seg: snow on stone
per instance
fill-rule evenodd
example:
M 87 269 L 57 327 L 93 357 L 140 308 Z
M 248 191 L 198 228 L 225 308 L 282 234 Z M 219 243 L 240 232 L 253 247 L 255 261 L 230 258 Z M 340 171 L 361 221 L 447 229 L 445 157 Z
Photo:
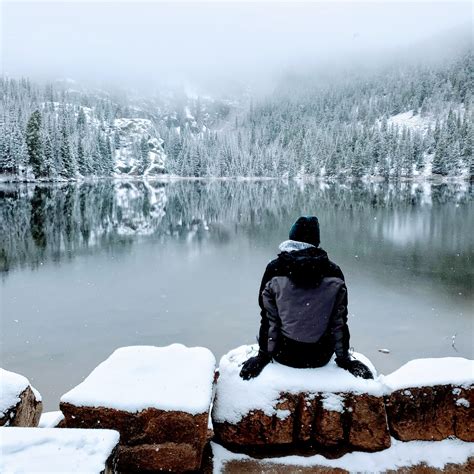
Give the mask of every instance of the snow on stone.
M 143 346 L 131 346 L 118 349 L 95 369 L 91 373 L 83 382 L 61 397 L 61 402 L 69 403 L 76 406 L 105 407 L 131 412 L 137 412 L 147 408 L 155 408 L 168 411 L 182 411 L 194 415 L 207 412 L 211 402 L 215 364 L 215 357 L 208 349 L 201 347 L 188 348 L 181 344 L 173 344 L 165 347 Z
M 237 461 L 252 461 L 258 463 L 261 467 L 263 472 L 268 464 L 291 467 L 321 467 L 345 469 L 349 472 L 380 472 L 418 465 L 423 463 L 432 468 L 442 469 L 448 464 L 464 464 L 474 453 L 474 443 L 465 442 L 457 439 L 447 439 L 440 441 L 418 441 L 402 442 L 392 438 L 391 447 L 385 450 L 373 453 L 361 452 L 352 452 L 336 459 L 328 459 L 321 455 L 305 456 L 287 456 L 275 458 L 255 459 L 247 455 L 235 453 L 229 451 L 215 442 L 211 442 L 214 463 L 213 472 L 217 474 L 225 471 L 226 462 Z M 243 471 L 246 464 L 242 464 Z
M 0 418 L 2 418 L 8 410 L 16 405 L 20 402 L 19 396 L 30 384 L 27 378 L 19 374 L 0 368 Z M 31 387 L 36 397 L 37 401 L 41 401 L 41 396 L 38 391 Z
M 119 440 L 119 433 L 113 430 L 93 429 L 17 428 L 16 427 L 0 428 L 0 472 L 4 473 L 27 474 L 36 472 L 49 473 L 99 473 L 104 471 L 106 462 Z
M 471 407 L 470 406 L 470 403 L 467 399 L 463 398 L 458 398 L 460 399 L 456 400 L 456 404 L 457 406 L 461 406 L 467 408 Z
M 383 378 L 383 382 L 393 391 L 408 388 L 426 387 L 438 385 L 449 385 L 468 386 L 474 383 L 474 360 L 471 360 L 459 357 L 446 357 L 444 358 L 436 358 L 416 359 L 407 363 L 397 370 Z
M 344 412 L 344 399 L 341 395 L 333 393 L 322 393 L 322 405 L 325 410 L 329 411 Z
M 257 354 L 258 349 L 256 345 L 251 346 L 242 346 L 229 352 L 221 358 L 219 368 L 219 377 L 216 388 L 216 397 L 213 410 L 213 419 L 219 422 L 237 423 L 248 413 L 253 410 L 262 410 L 267 416 L 278 415 L 276 408 L 281 393 L 322 392 L 333 393 L 365 393 L 381 397 L 387 389 L 378 379 L 370 380 L 355 377 L 347 371 L 338 367 L 333 359 L 324 367 L 313 369 L 294 369 L 275 362 L 268 364 L 259 376 L 245 382 L 239 375 L 243 363 L 249 358 Z M 367 365 L 376 376 L 375 369 L 369 360 L 360 354 L 354 352 L 353 356 Z M 334 408 L 340 409 L 340 404 L 334 397 L 326 402 Z
M 52 412 L 48 412 L 42 413 L 38 426 L 40 428 L 53 428 L 57 426 L 64 418 L 63 412 L 59 411 L 54 411 Z

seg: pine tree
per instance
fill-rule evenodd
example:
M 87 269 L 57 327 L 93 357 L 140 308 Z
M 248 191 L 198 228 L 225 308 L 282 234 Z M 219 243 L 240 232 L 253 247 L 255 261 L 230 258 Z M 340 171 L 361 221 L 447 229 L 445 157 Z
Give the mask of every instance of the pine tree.
M 446 137 L 444 133 L 440 132 L 438 140 L 434 157 L 432 163 L 432 173 L 437 174 L 443 176 L 448 176 L 448 171 L 446 163 L 447 147 L 447 141 Z
M 76 163 L 73 155 L 71 151 L 71 148 L 69 140 L 69 136 L 65 117 L 63 117 L 60 133 L 60 149 L 59 151 L 60 161 L 62 165 L 62 169 L 60 171 L 60 175 L 65 178 L 75 178 L 77 170 L 76 169 Z
M 43 145 L 43 166 L 44 176 L 51 178 L 55 177 L 54 160 L 54 155 L 52 142 L 49 134 L 44 134 L 42 139 Z
M 26 126 L 25 139 L 26 141 L 29 163 L 32 167 L 33 172 L 36 178 L 47 176 L 43 164 L 43 154 L 41 134 L 42 132 L 42 120 L 40 110 L 35 110 L 30 116 Z

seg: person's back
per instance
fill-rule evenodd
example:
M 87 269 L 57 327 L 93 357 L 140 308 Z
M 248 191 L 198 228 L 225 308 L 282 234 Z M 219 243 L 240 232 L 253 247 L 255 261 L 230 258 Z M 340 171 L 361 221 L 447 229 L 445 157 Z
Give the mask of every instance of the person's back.
M 347 291 L 343 275 L 339 267 L 328 259 L 327 253 L 319 247 L 319 224 L 316 217 L 300 217 L 290 230 L 289 239 L 280 245 L 281 254 L 267 266 L 259 291 L 259 303 L 261 310 L 261 323 L 259 335 L 259 354 L 245 362 L 240 375 L 245 379 L 257 376 L 268 362 L 273 359 L 283 364 L 298 368 L 317 367 L 327 364 L 335 352 L 337 364 L 357 375 L 367 378 L 372 376 L 369 370 L 361 363 L 350 358 L 349 351 L 349 331 L 347 325 Z

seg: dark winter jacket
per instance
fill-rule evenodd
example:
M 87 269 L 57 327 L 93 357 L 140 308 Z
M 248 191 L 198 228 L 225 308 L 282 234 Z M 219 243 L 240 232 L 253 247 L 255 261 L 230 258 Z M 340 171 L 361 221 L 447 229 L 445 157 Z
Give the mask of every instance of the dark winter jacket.
M 344 277 L 339 267 L 328 259 L 327 253 L 322 249 L 306 243 L 291 240 L 281 243 L 280 248 L 281 252 L 276 259 L 268 264 L 261 283 L 259 295 L 259 303 L 261 310 L 261 325 L 259 335 L 260 350 L 272 358 L 282 352 L 282 348 L 293 353 L 296 358 L 317 357 L 317 353 L 323 354 L 322 363 L 326 363 L 334 352 L 338 358 L 348 357 L 349 343 L 349 331 L 347 325 L 347 291 L 344 281 Z M 299 365 L 298 361 L 288 365 Z

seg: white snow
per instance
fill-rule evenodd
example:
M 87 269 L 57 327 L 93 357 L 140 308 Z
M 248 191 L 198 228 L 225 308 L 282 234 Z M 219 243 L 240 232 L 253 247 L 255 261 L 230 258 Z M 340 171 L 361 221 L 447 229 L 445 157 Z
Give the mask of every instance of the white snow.
M 411 130 L 419 132 L 424 134 L 428 131 L 429 127 L 434 128 L 436 121 L 433 117 L 426 116 L 422 116 L 419 114 L 414 114 L 412 109 L 409 111 L 405 112 L 394 115 L 388 118 L 387 122 L 388 126 L 393 125 L 400 127 L 400 132 L 405 127 Z
M 0 428 L 0 472 L 7 474 L 33 473 L 37 472 L 48 473 L 99 473 L 105 470 L 106 462 L 119 440 L 119 433 L 113 430 L 93 429 L 17 428 L 16 427 Z
M 344 397 L 341 395 L 333 393 L 322 393 L 322 405 L 325 410 L 330 411 L 334 411 L 342 413 L 344 410 Z
M 27 378 L 19 374 L 0 368 L 0 418 L 4 417 L 6 411 L 17 405 L 20 401 L 19 395 L 30 385 L 31 386 Z M 41 396 L 38 391 L 31 387 L 37 401 L 41 401 Z
M 460 398 L 456 401 L 456 405 L 459 406 L 461 406 L 467 408 L 471 407 L 470 406 L 470 402 L 466 399 L 464 398 Z
M 53 428 L 57 426 L 64 418 L 64 414 L 60 411 L 54 411 L 52 412 L 46 412 L 41 415 L 38 427 L 43 428 Z
M 441 469 L 447 464 L 464 464 L 470 456 L 474 456 L 474 444 L 455 439 L 449 439 L 431 442 L 427 441 L 418 441 L 402 442 L 392 438 L 391 447 L 385 450 L 376 453 L 356 452 L 349 453 L 337 459 L 328 459 L 321 455 L 315 455 L 306 457 L 300 456 L 288 456 L 276 458 L 255 459 L 243 454 L 232 453 L 215 442 L 211 442 L 214 465 L 213 472 L 217 474 L 223 472 L 227 462 L 236 461 L 253 461 L 259 463 L 263 472 L 266 465 L 270 464 L 283 466 L 294 467 L 321 467 L 345 469 L 350 472 L 383 472 L 400 468 L 414 466 L 424 463 L 429 467 Z
M 408 388 L 426 387 L 438 385 L 447 385 L 468 386 L 474 384 L 474 360 L 471 360 L 459 357 L 446 357 L 444 358 L 436 358 L 416 359 L 407 363 L 397 370 L 383 378 L 384 383 L 393 391 Z
M 382 396 L 387 389 L 379 379 L 369 380 L 358 378 L 337 366 L 333 359 L 326 366 L 314 369 L 294 369 L 275 362 L 268 364 L 259 376 L 245 382 L 239 375 L 243 362 L 257 353 L 257 345 L 252 346 L 242 346 L 229 352 L 220 359 L 219 376 L 216 388 L 216 398 L 213 409 L 213 417 L 214 421 L 236 423 L 251 410 L 262 410 L 267 416 L 280 415 L 275 408 L 282 392 L 298 394 L 302 392 L 346 393 L 366 393 L 377 396 Z M 368 365 L 376 376 L 375 369 L 369 360 L 360 354 L 354 353 L 354 357 Z M 327 403 L 334 409 L 341 409 L 341 400 L 328 397 Z
M 61 401 L 79 406 L 106 407 L 131 412 L 137 412 L 147 408 L 155 408 L 168 411 L 182 411 L 194 415 L 207 412 L 211 402 L 215 364 L 215 357 L 208 349 L 201 347 L 188 348 L 181 344 L 173 344 L 165 347 L 143 346 L 131 346 L 118 349 L 107 359 L 94 369 L 83 382 L 61 397 Z

